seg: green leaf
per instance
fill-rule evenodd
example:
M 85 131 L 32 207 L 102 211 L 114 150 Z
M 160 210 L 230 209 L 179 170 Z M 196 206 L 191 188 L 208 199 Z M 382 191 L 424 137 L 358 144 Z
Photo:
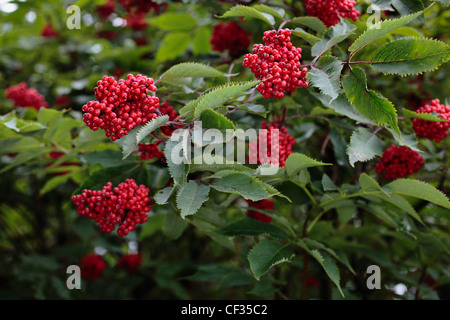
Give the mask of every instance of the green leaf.
M 163 205 L 167 203 L 171 195 L 172 195 L 176 188 L 172 187 L 167 187 L 158 191 L 154 196 L 155 202 L 160 205 Z
M 344 297 L 344 295 L 340 286 L 340 275 L 338 267 L 328 254 L 322 253 L 317 250 L 311 250 L 310 252 L 312 256 L 316 259 L 323 268 L 331 280 L 336 286 L 340 292 L 343 297 Z
M 394 181 L 386 185 L 392 188 L 392 192 L 398 194 L 405 196 L 409 196 L 425 200 L 444 207 L 450 209 L 450 202 L 448 198 L 442 192 L 431 185 L 422 181 L 418 180 L 401 178 Z
M 191 42 L 190 34 L 186 32 L 172 32 L 167 34 L 163 39 L 161 44 L 156 54 L 155 61 L 159 63 L 169 60 L 175 59 L 185 53 L 188 47 Z
M 240 17 L 251 18 L 255 18 L 265 22 L 270 25 L 272 26 L 275 24 L 275 20 L 273 16 L 269 14 L 261 12 L 251 7 L 240 5 L 238 5 L 233 7 L 226 12 L 221 16 L 218 18 Z
M 377 155 L 381 155 L 383 152 L 383 148 L 381 142 L 378 137 L 368 130 L 364 128 L 359 128 L 353 132 L 350 141 L 350 143 L 347 149 L 347 153 L 349 157 L 349 161 L 352 167 L 354 167 L 354 163 L 359 161 L 364 162 L 373 159 Z
M 440 114 L 436 113 L 435 112 L 435 116 L 433 113 L 417 113 L 404 108 L 403 111 L 403 116 L 407 117 L 408 118 L 412 118 L 421 119 L 429 121 L 445 122 L 449 122 L 449 120 L 446 120 L 440 117 Z
M 251 249 L 248 255 L 248 259 L 250 264 L 250 268 L 254 276 L 258 280 L 265 274 L 274 266 L 284 262 L 290 262 L 294 255 L 292 251 L 280 243 L 276 241 L 263 239 Z
M 443 63 L 450 59 L 450 46 L 440 41 L 431 39 L 403 38 L 388 43 L 379 48 L 375 53 L 371 61 L 371 66 L 385 74 L 411 75 L 434 70 Z
M 280 8 L 274 8 L 267 6 L 263 4 L 258 4 L 253 6 L 253 8 L 257 9 L 260 12 L 268 14 L 280 20 L 284 20 L 285 13 L 284 9 Z
M 267 235 L 274 238 L 279 239 L 288 239 L 288 235 L 281 229 L 273 225 L 253 219 L 243 219 L 232 223 L 221 229 L 217 231 L 226 236 L 234 237 L 235 236 L 255 236 Z
M 163 226 L 163 233 L 168 237 L 171 239 L 175 239 L 179 238 L 187 226 L 188 222 L 180 217 L 179 215 L 172 211 L 169 211 L 166 215 Z
M 327 29 L 327 28 L 323 23 L 321 20 L 316 17 L 311 17 L 308 16 L 304 17 L 298 17 L 293 19 L 288 23 L 299 24 L 308 27 L 313 30 L 317 32 L 319 34 L 323 34 Z
M 390 131 L 394 138 L 400 146 L 406 146 L 413 150 L 417 151 L 418 152 L 422 152 L 421 150 L 417 148 L 418 141 L 415 135 L 416 134 L 406 135 L 402 133 L 401 134 L 400 136 L 395 132 L 389 128 L 387 128 L 389 132 Z
M 150 24 L 162 30 L 171 31 L 189 31 L 193 29 L 197 24 L 196 19 L 191 15 L 187 13 L 183 13 L 167 12 L 149 20 Z
M 182 151 L 180 148 L 184 146 L 184 136 L 189 133 L 186 129 L 181 133 L 174 132 L 170 140 L 166 144 L 164 152 L 166 159 L 169 171 L 171 175 L 174 180 L 176 186 L 182 186 L 186 183 L 187 175 L 189 171 L 189 164 L 183 162 L 179 163 L 174 162 L 173 155 L 181 157 L 180 151 Z M 177 148 L 178 153 L 173 149 Z
M 97 151 L 81 154 L 79 156 L 80 160 L 85 163 L 91 166 L 99 164 L 103 167 L 115 167 L 126 164 L 132 161 L 122 159 L 122 152 L 116 150 L 112 150 L 108 149 L 106 150 Z
M 324 95 L 312 92 L 311 94 L 319 100 L 320 100 L 323 105 L 333 110 L 338 113 L 356 121 L 362 123 L 369 124 L 373 124 L 373 122 L 361 116 L 361 114 L 357 112 L 355 108 L 353 107 L 345 96 L 340 96 L 332 101 L 329 96 Z
M 322 178 L 322 184 L 324 191 L 326 191 L 339 190 L 339 189 L 335 184 L 330 178 L 328 175 L 324 174 Z
M 400 131 L 398 127 L 396 110 L 393 105 L 388 99 L 380 97 L 376 92 L 367 89 L 367 85 L 366 76 L 363 70 L 359 68 L 355 68 L 348 75 L 344 77 L 343 86 L 345 93 L 350 102 L 360 114 L 368 119 L 373 121 L 378 124 L 384 125 L 388 125 L 400 135 Z
M 174 79 L 185 78 L 192 77 L 190 78 L 213 77 L 224 77 L 223 73 L 205 64 L 189 62 L 190 63 L 181 63 L 173 66 L 161 75 L 160 80 L 163 82 L 169 82 Z
M 195 32 L 195 33 L 193 41 L 193 52 L 195 56 L 197 56 L 201 54 L 209 54 L 211 51 L 211 45 L 210 40 L 212 36 L 212 32 L 210 28 L 208 27 L 204 27 Z
M 361 187 L 364 191 L 369 190 L 376 190 L 385 192 L 378 183 L 378 182 L 371 177 L 365 173 L 362 173 L 359 178 L 359 183 Z
M 233 122 L 227 118 L 225 116 L 214 111 L 209 109 L 207 109 L 202 112 L 200 119 L 202 122 L 202 126 L 206 128 L 215 128 L 221 130 L 231 129 L 235 130 L 236 128 Z
M 383 194 L 379 194 L 374 196 L 386 202 L 390 203 L 411 216 L 422 224 L 424 223 L 416 211 L 406 199 L 401 196 L 397 194 L 388 194 L 390 195 Z
M 345 21 L 341 21 L 340 23 L 336 25 L 331 28 L 324 34 L 323 38 L 312 47 L 311 52 L 312 56 L 315 57 L 331 48 L 335 45 L 344 40 L 351 34 L 353 33 L 356 28 L 355 26 Z
M 297 153 L 293 153 L 287 158 L 285 165 L 287 174 L 292 177 L 295 173 L 302 169 L 310 167 L 320 166 L 327 165 L 332 165 L 328 163 L 324 163 L 311 158 L 303 154 Z
M 179 114 L 182 115 L 183 115 L 194 110 L 197 106 L 199 102 L 198 98 L 197 100 L 193 100 L 188 103 L 182 108 L 179 110 Z
M 308 33 L 304 30 L 301 28 L 296 28 L 295 30 L 291 30 L 292 35 L 294 35 L 301 38 L 306 41 L 311 45 L 315 45 L 319 40 L 320 42 L 320 38 L 317 37 Z
M 0 174 L 8 171 L 16 167 L 21 165 L 26 164 L 32 160 L 47 154 L 53 150 L 50 148 L 42 147 L 42 148 L 35 150 L 30 150 L 22 152 L 17 155 L 12 162 L 0 169 Z
M 423 12 L 417 12 L 417 13 L 397 19 L 394 19 L 381 21 L 375 24 L 369 29 L 364 32 L 349 48 L 349 51 L 354 52 L 358 50 L 377 39 L 399 28 L 404 26 L 419 16 Z
M 216 180 L 210 186 L 215 189 L 221 192 L 232 193 L 240 194 L 243 198 L 248 199 L 253 201 L 257 201 L 268 198 L 271 196 L 265 188 L 263 183 L 254 177 L 248 175 L 243 173 L 235 172 L 237 173 L 232 173 Z
M 66 183 L 69 178 L 70 178 L 70 174 L 63 174 L 65 175 L 60 175 L 53 177 L 47 181 L 40 191 L 40 195 L 43 195 L 54 189 L 60 185 Z
M 169 115 L 164 115 L 151 120 L 144 125 L 135 128 L 128 132 L 128 134 L 117 141 L 119 145 L 121 145 L 123 152 L 123 159 L 127 158 L 138 146 L 139 143 L 152 132 L 154 131 L 166 123 L 169 119 Z
M 210 189 L 210 187 L 206 185 L 194 181 L 190 181 L 179 189 L 176 200 L 178 209 L 182 210 L 181 211 L 181 216 L 184 220 L 185 216 L 195 214 L 205 201 L 207 201 Z
M 202 157 L 201 162 L 198 158 L 194 158 L 190 166 L 190 172 L 206 171 L 217 172 L 222 170 L 245 171 L 253 171 L 253 169 L 244 165 L 240 163 L 235 162 L 229 163 L 226 162 L 226 158 L 223 158 L 221 161 L 213 162 L 209 154 Z
M 421 0 L 392 0 L 392 4 L 402 16 L 417 12 L 423 10 L 424 8 L 423 4 Z
M 334 57 L 326 56 L 319 59 L 315 66 L 312 66 L 309 72 L 311 82 L 313 86 L 319 88 L 320 91 L 331 98 L 330 103 L 338 97 L 340 88 L 340 75 L 343 67 L 342 62 Z
M 262 105 L 247 103 L 246 104 L 238 105 L 239 109 L 243 110 L 249 113 L 261 116 L 265 118 L 269 112 L 266 108 Z
M 304 242 L 310 246 L 324 251 L 333 257 L 344 265 L 354 274 L 356 274 L 354 269 L 353 268 L 350 264 L 347 258 L 340 250 L 334 249 L 323 243 L 309 238 L 303 238 Z
M 231 99 L 239 96 L 249 89 L 257 85 L 262 81 L 257 80 L 253 81 L 239 83 L 232 83 L 222 86 L 217 87 L 208 92 L 200 97 L 198 101 L 198 104 L 195 108 L 195 117 L 199 117 L 204 110 L 208 109 L 212 109 L 220 107 L 223 103 Z

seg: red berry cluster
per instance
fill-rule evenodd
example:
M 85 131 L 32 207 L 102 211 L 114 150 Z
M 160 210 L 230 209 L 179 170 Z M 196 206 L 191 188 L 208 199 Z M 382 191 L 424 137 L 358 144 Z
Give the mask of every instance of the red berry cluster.
M 141 142 L 138 146 L 138 150 L 140 153 L 140 157 L 142 160 L 146 160 L 150 159 L 155 158 L 165 161 L 164 154 L 163 152 L 159 150 L 160 141 L 157 142 L 149 144 L 141 144 Z
M 135 127 L 146 123 L 152 119 L 158 117 L 156 111 L 159 107 L 159 99 L 148 95 L 149 90 L 155 92 L 157 88 L 153 85 L 154 80 L 141 75 L 134 76 L 129 74 L 126 81 L 122 79 L 118 82 L 112 77 L 104 76 L 101 80 L 97 82 L 97 87 L 93 90 L 98 101 L 90 101 L 81 108 L 84 113 L 83 119 L 87 126 L 95 131 L 99 128 L 104 129 L 106 136 L 110 137 L 113 141 L 122 137 Z
M 168 102 L 163 102 L 160 106 L 159 110 L 162 116 L 163 115 L 168 115 L 169 117 L 169 121 L 174 121 L 179 115 L 177 111 L 171 106 L 170 106 Z M 173 131 L 175 131 L 178 126 L 171 125 L 169 126 L 161 126 L 160 131 L 169 137 L 172 135 Z
M 119 1 L 128 13 L 129 12 L 143 13 L 145 14 L 152 10 L 156 11 L 155 12 L 159 11 L 161 6 L 165 6 L 165 4 L 159 4 L 153 1 L 149 0 L 119 0 Z
M 249 34 L 234 21 L 231 21 L 226 24 L 219 23 L 214 26 L 211 40 L 210 41 L 213 50 L 220 52 L 229 51 L 230 56 L 235 57 L 240 55 L 243 51 L 247 50 L 250 43 L 250 38 Z
M 57 96 L 54 102 L 54 105 L 57 106 L 62 106 L 70 104 L 71 100 L 69 96 L 65 95 L 61 95 Z
M 300 71 L 301 61 L 300 63 L 302 49 L 294 47 L 290 41 L 291 30 L 287 29 L 282 29 L 277 32 L 273 30 L 264 32 L 263 40 L 266 45 L 256 44 L 253 47 L 252 54 L 247 54 L 244 56 L 243 67 L 249 67 L 254 74 L 256 78 L 263 81 L 257 86 L 257 90 L 266 98 L 274 97 L 275 99 L 284 97 L 284 92 L 294 92 L 299 87 L 306 88 L 309 83 L 305 78 L 308 71 L 305 67 Z
M 44 25 L 44 27 L 41 34 L 43 37 L 50 38 L 54 38 L 58 36 L 58 33 L 53 29 L 52 25 L 48 22 Z
M 268 125 L 266 121 L 262 122 L 261 129 L 267 129 L 267 134 L 260 137 L 258 134 L 258 140 L 254 141 L 249 144 L 249 158 L 251 163 L 254 163 L 256 158 L 257 165 L 269 163 L 276 164 L 280 167 L 284 166 L 287 158 L 292 152 L 292 148 L 296 143 L 295 139 L 290 135 L 285 127 L 276 122 L 272 122 Z M 272 146 L 272 131 L 277 129 L 279 137 L 279 144 Z M 260 157 L 260 150 L 261 148 L 262 157 Z
M 271 199 L 262 199 L 264 200 L 257 201 L 255 202 L 250 200 L 246 200 L 249 206 L 250 207 L 258 209 L 267 210 L 274 210 L 274 201 Z M 247 214 L 249 218 L 257 220 L 262 222 L 269 223 L 272 221 L 272 218 L 268 215 L 262 213 L 258 211 L 252 209 L 248 209 Z
M 106 0 L 108 1 L 104 4 L 96 7 L 97 14 L 98 14 L 100 18 L 104 20 L 108 19 L 111 15 L 111 14 L 115 12 L 116 6 L 115 0 Z
M 443 139 L 448 136 L 448 130 L 450 127 L 450 122 L 429 121 L 421 119 L 413 119 L 413 127 L 415 132 L 417 136 L 422 138 L 426 138 L 430 140 L 434 140 L 438 143 Z M 450 121 L 450 106 L 441 104 L 440 103 L 439 99 L 433 99 L 429 104 L 419 108 L 416 111 L 416 113 L 430 113 L 435 112 L 439 114 L 443 119 Z
M 137 272 L 138 268 L 142 263 L 142 258 L 140 254 L 138 253 L 134 253 L 136 254 L 128 254 L 121 257 L 118 263 L 118 267 L 124 269 L 130 273 L 133 274 Z
M 360 12 L 355 10 L 356 1 L 352 0 L 305 0 L 305 5 L 308 15 L 313 16 L 318 18 L 328 27 L 336 25 L 340 21 L 339 16 L 352 19 L 355 22 L 360 15 Z
M 404 177 L 411 174 L 418 172 L 420 168 L 424 165 L 424 159 L 419 154 L 419 153 L 405 146 L 398 146 L 392 145 L 384 151 L 382 156 L 380 162 L 375 164 L 375 168 L 378 174 L 382 175 L 384 172 L 384 178 L 389 179 L 394 179 Z
M 76 206 L 79 214 L 89 219 L 94 219 L 99 225 L 100 229 L 104 232 L 110 233 L 115 230 L 116 225 L 120 226 L 117 231 L 119 236 L 124 236 L 135 229 L 137 223 L 143 223 L 147 221 L 148 212 L 151 210 L 151 206 L 149 196 L 149 189 L 142 185 L 138 186 L 134 179 L 127 179 L 126 181 L 113 188 L 111 181 L 99 191 L 91 190 L 83 190 L 82 194 L 73 196 L 72 200 Z
M 6 98 L 13 101 L 15 107 L 32 107 L 38 110 L 42 107 L 47 109 L 49 106 L 44 97 L 34 88 L 28 88 L 28 85 L 24 82 L 20 83 L 10 87 L 6 89 Z
M 107 265 L 103 258 L 100 256 L 94 253 L 91 254 L 86 256 L 82 259 L 80 268 L 81 270 L 81 276 L 86 279 L 92 280 L 96 280 L 99 279 Z

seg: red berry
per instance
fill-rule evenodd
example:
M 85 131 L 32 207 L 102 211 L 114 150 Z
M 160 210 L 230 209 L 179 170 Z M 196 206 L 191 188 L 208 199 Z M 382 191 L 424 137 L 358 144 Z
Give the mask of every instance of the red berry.
M 116 6 L 116 4 L 114 0 L 106 0 L 108 1 L 104 4 L 96 7 L 97 14 L 98 14 L 100 18 L 104 20 L 108 19 L 111 14 L 114 13 Z
M 108 266 L 102 257 L 94 253 L 91 254 L 83 258 L 81 262 L 81 276 L 86 279 L 92 280 L 96 280 L 100 278 L 104 269 Z
M 266 120 L 261 124 L 261 129 L 267 129 L 267 134 L 260 137 L 258 134 L 258 140 L 254 141 L 249 144 L 249 162 L 254 163 L 255 158 L 258 165 L 270 163 L 278 165 L 280 167 L 284 166 L 287 158 L 292 152 L 292 148 L 296 143 L 295 139 L 287 132 L 287 129 L 276 122 L 272 122 L 268 126 Z M 272 146 L 272 130 L 278 130 L 279 141 L 277 147 L 276 145 Z M 260 147 L 261 149 L 262 157 L 260 157 Z
M 156 87 L 153 85 L 154 80 L 141 75 L 134 76 L 129 74 L 126 80 L 122 79 L 118 82 L 112 77 L 104 76 L 101 80 L 97 82 L 97 87 L 93 90 L 98 101 L 90 101 L 81 109 L 84 113 L 83 119 L 87 126 L 95 131 L 99 128 L 105 130 L 106 136 L 110 137 L 113 141 L 119 139 L 125 135 L 136 126 L 144 124 L 143 118 L 147 122 L 157 117 L 156 109 L 159 109 L 159 99 L 148 95 L 148 91 L 156 91 Z
M 134 253 L 136 254 L 128 254 L 121 257 L 118 263 L 118 267 L 126 270 L 130 273 L 133 274 L 137 272 L 138 268 L 142 263 L 142 259 L 139 253 Z
M 434 140 L 438 143 L 443 139 L 448 136 L 448 130 L 450 127 L 450 122 L 429 121 L 421 119 L 413 119 L 413 128 L 417 136 L 421 138 L 426 138 L 430 140 Z M 430 102 L 430 105 L 426 105 L 417 109 L 415 113 L 430 113 L 435 112 L 439 114 L 443 119 L 450 121 L 450 106 L 441 104 L 440 103 L 439 99 L 435 99 Z
M 352 19 L 355 22 L 360 15 L 360 12 L 356 11 L 353 7 L 356 5 L 356 1 L 350 0 L 305 0 L 305 5 L 307 13 L 311 16 L 317 17 L 328 27 L 338 24 L 340 20 L 339 16 Z
M 414 173 L 418 172 L 420 168 L 424 165 L 424 159 L 420 156 L 418 152 L 411 149 L 405 146 L 398 146 L 392 145 L 384 151 L 382 156 L 379 162 L 375 164 L 375 168 L 378 174 L 382 175 L 384 172 L 384 178 L 389 179 L 394 179 L 404 177 Z
M 43 37 L 50 38 L 54 38 L 58 36 L 58 33 L 53 29 L 52 25 L 48 22 L 44 25 L 44 27 L 41 34 Z
M 247 50 L 250 43 L 250 38 L 249 34 L 234 21 L 231 21 L 226 24 L 219 23 L 213 27 L 213 33 L 210 42 L 214 51 L 223 52 L 229 49 L 229 54 L 234 57 L 239 56 L 241 52 Z
M 273 30 L 264 32 L 263 40 L 266 45 L 256 44 L 253 47 L 252 54 L 247 54 L 244 56 L 243 67 L 248 67 L 254 74 L 256 78 L 263 81 L 257 86 L 257 90 L 266 98 L 272 97 L 276 99 L 284 97 L 284 92 L 294 92 L 299 87 L 305 88 L 310 84 L 306 79 L 307 69 L 303 67 L 300 71 L 301 63 L 301 48 L 294 47 L 290 41 L 291 30 L 287 29 L 282 29 L 277 32 Z
M 118 225 L 117 234 L 122 237 L 135 229 L 137 224 L 146 223 L 148 214 L 151 209 L 150 199 L 148 197 L 150 190 L 143 185 L 138 186 L 134 179 L 129 179 L 113 188 L 111 181 L 99 191 L 91 190 L 83 190 L 82 194 L 73 196 L 72 201 L 76 206 L 79 214 L 89 219 L 93 219 L 98 223 L 101 230 L 108 233 L 113 232 Z
M 274 201 L 271 199 L 262 199 L 264 200 L 257 201 L 255 202 L 250 200 L 246 200 L 250 208 L 251 207 L 258 209 L 267 210 L 274 210 Z M 269 223 L 272 221 L 272 218 L 268 215 L 262 213 L 258 211 L 250 209 L 248 209 L 248 210 L 247 214 L 249 218 L 257 220 L 262 222 Z
M 34 88 L 28 88 L 28 86 L 24 81 L 16 85 L 8 87 L 5 91 L 6 93 L 6 98 L 13 101 L 15 107 L 32 107 L 38 110 L 42 107 L 43 108 L 48 108 L 49 106 L 44 97 Z
M 142 160 L 146 160 L 154 158 L 161 159 L 164 163 L 165 161 L 163 152 L 159 150 L 158 146 L 159 146 L 161 142 L 154 142 L 156 143 L 148 144 L 139 144 L 138 146 L 138 150 L 140 153 L 140 157 Z

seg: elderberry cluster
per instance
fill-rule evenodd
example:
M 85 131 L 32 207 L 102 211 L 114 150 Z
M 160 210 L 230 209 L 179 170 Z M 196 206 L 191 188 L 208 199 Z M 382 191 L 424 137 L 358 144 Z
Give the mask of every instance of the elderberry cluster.
M 81 261 L 81 268 L 80 266 L 81 275 L 83 278 L 91 280 L 95 280 L 99 279 L 107 265 L 103 258 L 100 256 L 94 253 L 93 253 L 84 257 Z
M 283 167 L 288 157 L 292 152 L 292 148 L 296 143 L 295 139 L 290 135 L 285 127 L 276 122 L 272 122 L 268 125 L 267 121 L 263 121 L 260 129 L 267 129 L 267 134 L 260 136 L 258 134 L 258 140 L 254 141 L 249 144 L 249 157 L 250 163 L 254 163 L 255 158 L 258 165 L 270 163 Z M 272 145 L 272 134 L 278 134 L 278 145 L 276 144 Z
M 42 34 L 41 32 L 42 37 L 49 38 L 54 38 L 58 36 L 58 33 L 57 33 L 49 22 L 47 22 L 44 26 L 43 30 L 42 28 Z
M 257 90 L 266 98 L 274 97 L 275 99 L 282 98 L 285 92 L 294 92 L 299 87 L 306 88 L 309 83 L 306 78 L 307 68 L 300 69 L 301 63 L 300 61 L 302 49 L 294 47 L 290 41 L 291 30 L 287 29 L 282 29 L 277 32 L 274 30 L 264 32 L 263 40 L 266 45 L 256 44 L 253 47 L 252 54 L 247 54 L 244 56 L 243 67 L 248 67 L 254 74 L 256 78 L 263 81 L 257 86 Z
M 93 90 L 98 101 L 90 101 L 81 108 L 84 113 L 83 119 L 87 126 L 95 131 L 99 128 L 105 130 L 105 135 L 113 141 L 122 137 L 135 127 L 144 124 L 157 117 L 156 111 L 159 107 L 159 99 L 148 95 L 149 90 L 155 92 L 157 88 L 153 85 L 154 80 L 141 75 L 134 76 L 129 74 L 126 80 L 122 79 L 118 82 L 112 77 L 104 76 L 101 80 L 97 82 L 97 87 Z
M 177 111 L 167 102 L 163 102 L 160 106 L 159 110 L 162 116 L 163 115 L 168 115 L 169 117 L 169 121 L 174 121 L 179 115 Z M 180 126 L 174 125 L 171 125 L 167 126 L 161 126 L 160 130 L 163 134 L 169 137 L 172 135 L 173 131 L 174 131 Z
M 429 121 L 421 119 L 413 119 L 413 128 L 417 136 L 422 138 L 426 138 L 430 140 L 434 140 L 438 143 L 443 139 L 448 136 L 448 130 L 450 127 L 450 122 Z M 416 110 L 416 113 L 432 113 L 434 112 L 440 115 L 441 118 L 450 121 L 450 106 L 441 104 L 439 99 L 434 99 L 427 105 L 421 107 Z
M 127 271 L 132 274 L 136 273 L 139 267 L 142 263 L 142 258 L 140 254 L 138 253 L 133 253 L 135 254 L 131 254 L 123 255 L 118 262 L 118 267 L 123 269 Z
M 83 190 L 82 194 L 73 196 L 72 201 L 76 206 L 79 214 L 89 219 L 94 219 L 99 225 L 100 229 L 104 232 L 110 233 L 115 230 L 116 226 L 119 226 L 117 232 L 120 237 L 124 236 L 135 229 L 137 224 L 143 223 L 147 221 L 148 212 L 151 210 L 151 206 L 149 196 L 149 189 L 142 185 L 138 186 L 134 179 L 127 179 L 126 181 L 113 188 L 111 181 L 99 191 L 91 190 Z
M 250 43 L 250 38 L 247 32 L 242 28 L 234 21 L 231 21 L 226 24 L 220 23 L 214 26 L 212 36 L 210 42 L 214 51 L 223 52 L 227 50 L 229 51 L 230 56 L 235 57 L 240 55 L 242 51 L 246 51 Z
M 339 16 L 352 19 L 355 22 L 360 15 L 360 12 L 355 10 L 356 1 L 352 0 L 305 0 L 305 5 L 308 15 L 313 16 L 318 18 L 328 27 L 336 25 L 340 20 Z
M 256 201 L 246 200 L 249 206 L 249 208 L 251 207 L 256 209 L 267 210 L 274 210 L 274 201 L 271 199 L 262 199 L 264 200 Z M 269 223 L 273 220 L 270 216 L 256 210 L 250 209 L 248 209 L 247 214 L 249 218 L 257 220 L 262 222 Z
M 6 93 L 6 98 L 13 101 L 15 107 L 32 107 L 38 110 L 42 107 L 43 108 L 48 108 L 49 106 L 44 97 L 34 88 L 28 88 L 28 86 L 24 81 L 16 85 L 8 87 L 5 91 Z
M 138 146 L 138 151 L 140 154 L 140 158 L 143 160 L 147 160 L 155 158 L 165 161 L 164 154 L 163 152 L 159 150 L 160 141 L 157 142 L 149 144 L 143 144 L 139 143 Z
M 107 2 L 105 4 L 97 6 L 96 9 L 97 13 L 101 19 L 105 20 L 109 18 L 115 11 L 116 7 L 116 3 L 115 0 L 107 0 Z
M 394 179 L 404 177 L 411 174 L 418 172 L 420 168 L 424 165 L 424 160 L 422 156 L 420 156 L 418 152 L 411 149 L 405 146 L 398 146 L 392 145 L 384 151 L 382 156 L 379 162 L 375 164 L 375 168 L 378 174 L 382 175 L 384 172 L 384 178 L 389 179 Z

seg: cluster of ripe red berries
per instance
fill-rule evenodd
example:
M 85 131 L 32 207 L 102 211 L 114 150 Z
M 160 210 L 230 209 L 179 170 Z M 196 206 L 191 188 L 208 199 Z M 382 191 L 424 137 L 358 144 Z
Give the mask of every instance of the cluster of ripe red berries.
M 134 179 L 127 179 L 126 181 L 113 188 L 111 181 L 99 191 L 91 190 L 83 190 L 82 194 L 73 196 L 72 200 L 76 206 L 79 214 L 89 219 L 93 219 L 98 223 L 101 230 L 108 233 L 114 231 L 117 225 L 119 226 L 117 232 L 120 237 L 124 236 L 135 229 L 137 224 L 145 223 L 151 207 L 149 196 L 149 189 L 142 185 L 138 186 Z
M 246 200 L 249 206 L 249 208 L 247 212 L 248 217 L 262 222 L 269 223 L 273 220 L 270 216 L 256 210 L 250 209 L 250 207 L 252 208 L 264 210 L 274 210 L 274 201 L 271 199 L 262 199 L 264 200 L 256 201 Z
M 360 12 L 355 10 L 356 1 L 352 0 L 305 0 L 305 5 L 308 15 L 313 16 L 318 18 L 328 27 L 336 25 L 340 20 L 339 16 L 352 19 L 355 22 L 360 15 Z
M 243 51 L 247 50 L 251 40 L 247 32 L 242 28 L 234 21 L 231 21 L 226 24 L 219 23 L 214 26 L 212 36 L 210 42 L 214 51 L 223 52 L 227 50 L 229 51 L 230 56 L 235 57 L 239 56 Z
M 49 106 L 44 97 L 34 88 L 28 88 L 28 86 L 24 81 L 14 86 L 11 86 L 6 89 L 6 98 L 13 101 L 15 107 L 32 107 L 38 110 L 42 107 L 43 108 L 48 108 Z
M 44 27 L 41 34 L 43 37 L 50 38 L 54 38 L 58 36 L 58 33 L 55 31 L 50 23 L 51 22 L 47 22 L 44 26 Z
M 384 151 L 382 156 L 379 162 L 375 164 L 375 168 L 378 174 L 382 175 L 384 172 L 384 178 L 389 179 L 394 179 L 404 177 L 411 174 L 418 172 L 420 168 L 424 165 L 424 160 L 422 156 L 420 156 L 418 152 L 411 149 L 405 146 L 398 146 L 392 145 Z
M 421 138 L 426 138 L 430 140 L 434 140 L 438 143 L 443 139 L 448 136 L 448 130 L 450 127 L 450 122 L 429 121 L 421 119 L 413 119 L 413 128 L 417 136 Z M 435 112 L 439 114 L 443 119 L 450 121 L 450 106 L 444 105 L 440 103 L 439 99 L 433 99 L 429 104 L 419 108 L 416 111 L 416 113 L 431 113 Z
M 290 135 L 285 127 L 280 125 L 278 122 L 272 122 L 268 125 L 267 121 L 263 121 L 260 129 L 267 129 L 266 134 L 262 134 L 258 136 L 258 140 L 254 141 L 249 144 L 249 162 L 254 164 L 256 159 L 257 165 L 271 163 L 280 167 L 284 166 L 287 158 L 292 152 L 292 148 L 296 143 L 295 139 Z M 272 134 L 277 135 L 279 140 L 277 144 L 272 145 Z
M 132 274 L 136 273 L 139 267 L 142 263 L 142 258 L 140 254 L 138 253 L 135 253 L 131 254 L 123 255 L 118 262 L 118 267 L 123 269 L 127 271 Z
M 96 280 L 100 278 L 104 270 L 105 268 L 106 270 L 107 265 L 103 258 L 100 256 L 94 253 L 93 253 L 84 257 L 81 262 L 81 266 L 80 268 L 81 272 L 81 276 L 86 279 L 92 280 Z
M 164 153 L 158 149 L 161 142 L 159 141 L 154 143 L 148 144 L 141 144 L 141 142 L 138 146 L 138 151 L 140 154 L 140 158 L 143 160 L 147 160 L 151 159 L 156 158 L 160 160 L 162 159 L 164 162 Z
M 134 76 L 130 73 L 125 80 L 121 79 L 118 83 L 113 77 L 104 76 L 101 80 L 97 82 L 97 87 L 93 90 L 98 101 L 90 101 L 81 108 L 84 113 L 83 119 L 87 126 L 95 131 L 99 128 L 105 130 L 106 136 L 110 137 L 112 141 L 119 139 L 125 135 L 136 126 L 144 124 L 157 117 L 156 111 L 159 107 L 159 99 L 148 95 L 149 90 L 155 92 L 157 88 L 153 85 L 154 80 L 141 75 Z
M 103 272 L 106 268 L 107 264 L 103 258 L 99 255 L 95 253 L 91 253 L 83 258 L 81 261 L 81 276 L 86 279 L 91 280 L 96 280 L 100 278 Z M 127 254 L 122 256 L 118 262 L 117 266 L 127 271 L 132 274 L 136 273 L 139 267 L 142 263 L 142 259 L 139 253 L 132 254 Z
M 301 61 L 300 63 L 302 49 L 294 47 L 290 41 L 291 30 L 287 29 L 282 29 L 277 32 L 274 30 L 264 32 L 263 40 L 266 45 L 256 44 L 253 47 L 252 54 L 247 54 L 244 56 L 243 67 L 248 67 L 254 74 L 256 78 L 263 81 L 257 86 L 257 90 L 266 98 L 274 97 L 275 99 L 282 98 L 285 92 L 294 92 L 299 87 L 306 88 L 309 83 L 305 77 L 308 71 L 305 67 L 300 71 Z

